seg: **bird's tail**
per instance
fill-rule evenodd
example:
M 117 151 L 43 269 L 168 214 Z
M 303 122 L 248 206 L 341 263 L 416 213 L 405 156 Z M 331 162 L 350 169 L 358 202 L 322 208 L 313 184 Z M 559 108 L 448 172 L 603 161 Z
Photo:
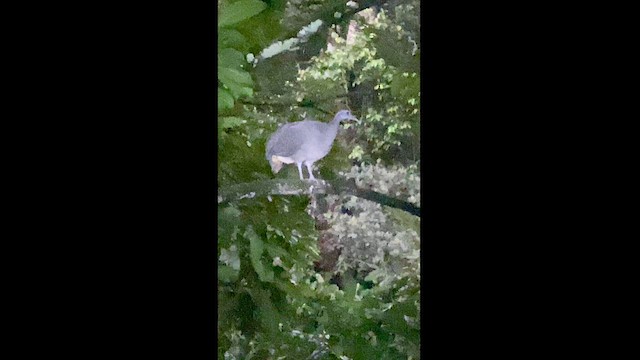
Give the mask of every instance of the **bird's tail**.
M 283 162 L 279 160 L 277 156 L 273 155 L 269 162 L 270 162 L 271 167 L 272 171 L 274 174 L 278 173 L 281 169 L 283 165 Z
M 294 159 L 288 157 L 273 155 L 272 156 L 270 160 L 270 163 L 272 170 L 274 173 L 278 173 L 281 169 L 284 163 L 285 164 L 289 164 L 294 163 Z

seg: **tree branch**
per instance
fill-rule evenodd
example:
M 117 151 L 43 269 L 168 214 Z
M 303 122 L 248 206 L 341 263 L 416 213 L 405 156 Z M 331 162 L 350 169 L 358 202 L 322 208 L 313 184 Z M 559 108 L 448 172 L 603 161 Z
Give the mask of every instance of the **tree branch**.
M 371 190 L 361 189 L 357 187 L 355 180 L 351 179 L 347 180 L 339 178 L 330 182 L 322 180 L 315 182 L 307 180 L 289 179 L 277 179 L 267 180 L 238 184 L 225 187 L 218 189 L 218 204 L 249 198 L 276 196 L 297 196 L 321 194 L 333 194 L 344 193 L 408 212 L 413 215 L 420 217 L 420 208 L 408 202 L 379 193 Z
M 218 204 L 236 201 L 246 198 L 264 197 L 272 195 L 277 196 L 296 196 L 316 194 L 335 193 L 327 182 L 320 180 L 316 182 L 294 179 L 272 179 L 238 184 L 220 188 L 218 190 Z
M 396 208 L 408 212 L 413 215 L 420 217 L 420 208 L 409 202 L 396 198 L 371 190 L 358 188 L 354 179 L 344 180 L 346 179 L 341 179 L 334 182 L 334 186 L 337 191 L 347 193 L 354 196 L 375 202 L 385 206 Z

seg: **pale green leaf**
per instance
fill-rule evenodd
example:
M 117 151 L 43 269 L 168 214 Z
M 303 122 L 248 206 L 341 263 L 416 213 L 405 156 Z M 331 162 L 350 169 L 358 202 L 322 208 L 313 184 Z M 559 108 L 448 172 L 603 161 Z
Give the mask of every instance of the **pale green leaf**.
M 233 97 L 230 92 L 224 89 L 220 88 L 218 88 L 218 111 L 231 108 L 234 106 L 234 101 Z
M 257 0 L 240 0 L 240 1 L 230 4 L 221 9 L 218 21 L 218 26 L 222 27 L 234 24 L 240 22 L 256 15 L 264 10 L 267 6 L 264 2 Z
M 290 257 L 289 253 L 283 248 L 279 246 L 266 243 L 266 249 L 269 255 L 274 258 L 276 257 L 285 258 Z
M 218 69 L 218 78 L 228 89 L 235 99 L 239 99 L 242 95 L 253 96 L 253 82 L 249 73 L 243 70 L 242 70 L 219 66 Z
M 224 282 L 232 282 L 237 281 L 239 273 L 239 271 L 232 268 L 226 265 L 219 265 L 218 268 L 218 279 Z
M 224 48 L 218 52 L 218 63 L 223 67 L 231 68 L 240 69 L 246 64 L 245 56 L 239 51 L 235 49 L 231 48 Z
M 238 31 L 234 29 L 219 29 L 218 38 L 218 49 L 230 48 L 234 48 L 243 51 L 245 51 L 248 44 L 248 40 Z

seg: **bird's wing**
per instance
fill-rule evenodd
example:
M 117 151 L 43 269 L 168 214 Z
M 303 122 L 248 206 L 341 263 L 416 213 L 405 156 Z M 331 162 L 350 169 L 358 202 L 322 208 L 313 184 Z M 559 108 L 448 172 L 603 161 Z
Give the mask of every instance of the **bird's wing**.
M 302 122 L 298 122 L 286 124 L 277 130 L 270 138 L 267 144 L 267 159 L 271 160 L 272 155 L 277 155 L 283 157 L 288 157 L 292 156 L 309 140 L 310 134 L 309 130 L 310 126 L 309 122 L 304 121 Z

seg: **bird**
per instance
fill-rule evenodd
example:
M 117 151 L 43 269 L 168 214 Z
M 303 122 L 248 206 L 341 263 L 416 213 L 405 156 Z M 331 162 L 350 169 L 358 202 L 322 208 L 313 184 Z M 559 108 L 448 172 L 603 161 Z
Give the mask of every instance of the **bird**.
M 279 172 L 284 164 L 296 164 L 299 172 L 300 180 L 304 180 L 302 172 L 302 164 L 306 165 L 309 175 L 309 180 L 316 180 L 312 172 L 312 165 L 317 161 L 323 158 L 329 153 L 338 130 L 339 125 L 342 121 L 349 120 L 360 122 L 349 110 L 340 110 L 335 116 L 331 122 L 327 123 L 317 121 L 307 120 L 285 124 L 278 129 L 268 140 L 266 148 L 266 158 L 269 162 L 272 170 L 274 174 Z

